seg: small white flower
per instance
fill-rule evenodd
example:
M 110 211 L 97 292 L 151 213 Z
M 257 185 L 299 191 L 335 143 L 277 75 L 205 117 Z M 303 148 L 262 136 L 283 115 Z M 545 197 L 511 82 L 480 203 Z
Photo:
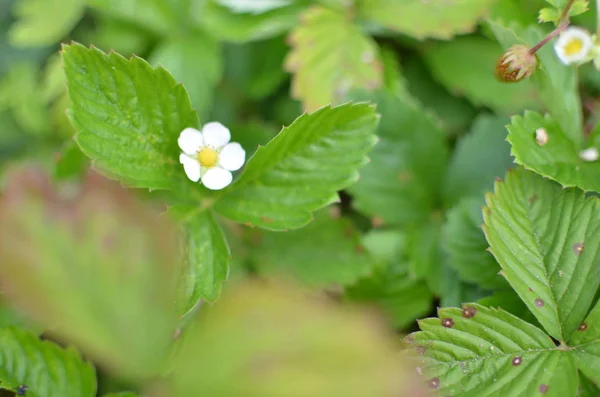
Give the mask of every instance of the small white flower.
M 229 143 L 231 138 L 230 131 L 224 126 L 216 121 L 204 125 L 201 131 L 191 128 L 187 128 L 182 131 L 178 139 L 178 144 L 182 152 L 179 159 L 184 168 L 187 177 L 194 182 L 201 181 L 208 189 L 215 190 L 223 189 L 232 182 L 233 177 L 231 172 L 239 170 L 245 162 L 245 152 L 239 143 Z
M 593 147 L 580 151 L 579 155 L 581 159 L 588 162 L 597 161 L 600 156 L 599 150 L 594 147 Z
M 586 30 L 575 27 L 570 27 L 561 33 L 557 41 L 554 46 L 556 52 L 559 58 L 563 63 L 568 65 L 573 64 L 579 64 L 588 61 L 590 53 L 593 47 L 593 41 L 591 35 Z

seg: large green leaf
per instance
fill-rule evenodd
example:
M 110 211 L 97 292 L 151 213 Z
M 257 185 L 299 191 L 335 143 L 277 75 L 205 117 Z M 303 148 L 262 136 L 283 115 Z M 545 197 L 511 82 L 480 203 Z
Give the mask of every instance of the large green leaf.
M 485 288 L 507 288 L 506 280 L 499 276 L 500 267 L 494 258 L 487 250 L 488 244 L 480 227 L 483 221 L 481 209 L 484 203 L 482 199 L 471 197 L 465 197 L 459 204 L 447 213 L 447 220 L 443 227 L 443 246 L 448 255 L 448 264 L 457 271 L 460 279 L 477 284 Z
M 279 7 L 257 14 L 250 12 L 235 12 L 213 0 L 209 0 L 205 2 L 197 2 L 193 14 L 197 23 L 217 37 L 226 41 L 239 42 L 244 42 L 269 38 L 282 34 L 298 24 L 298 16 L 306 7 L 306 2 L 295 2 L 287 6 Z
M 459 140 L 450 162 L 444 186 L 445 203 L 447 208 L 454 207 L 463 196 L 472 196 L 481 197 L 483 192 L 492 189 L 495 178 L 504 176 L 507 170 L 514 164 L 510 154 L 510 146 L 506 141 L 506 126 L 508 119 L 504 117 L 489 115 L 479 115 L 475 120 L 469 134 Z
M 96 375 L 93 366 L 82 359 L 79 353 L 72 346 L 65 349 L 52 342 L 40 340 L 34 333 L 14 327 L 0 329 L 0 343 L 2 347 L 0 351 L 0 388 L 15 391 L 21 386 L 27 387 L 26 395 L 32 397 L 96 397 Z
M 415 319 L 426 314 L 430 310 L 433 297 L 427 285 L 421 280 L 416 279 L 410 274 L 406 252 L 406 237 L 403 232 L 392 230 L 374 230 L 365 235 L 363 243 L 371 256 L 381 262 L 375 267 L 370 275 L 362 278 L 356 283 L 346 288 L 346 294 L 351 301 L 374 305 L 380 308 L 387 315 L 394 326 L 399 328 L 403 328 L 411 324 Z
M 457 34 L 472 32 L 479 21 L 484 18 L 495 0 L 473 0 L 430 2 L 419 0 L 359 0 L 359 14 L 363 17 L 383 25 L 393 30 L 413 36 L 420 39 L 428 37 L 447 39 Z
M 576 67 L 566 67 L 558 58 L 552 46 L 546 45 L 536 53 L 541 67 L 535 72 L 531 79 L 538 91 L 545 106 L 564 131 L 571 141 L 579 145 L 582 139 L 582 109 L 578 87 L 579 83 Z M 512 26 L 512 30 L 496 22 L 489 22 L 489 25 L 500 43 L 506 49 L 515 44 L 526 44 L 532 47 L 546 35 L 538 26 L 530 26 L 526 29 L 520 29 L 516 26 Z M 531 106 L 523 106 L 516 111 L 521 111 L 523 107 L 529 110 L 537 110 Z
M 77 44 L 64 47 L 63 54 L 70 98 L 73 103 L 70 116 L 77 133 L 75 137 L 83 152 L 93 160 L 93 164 L 108 176 L 133 187 L 143 187 L 153 189 L 172 189 L 190 184 L 186 177 L 178 160 L 180 151 L 177 142 L 178 136 L 185 127 L 198 127 L 198 116 L 191 106 L 189 98 L 183 86 L 179 85 L 167 71 L 161 68 L 153 69 L 143 60 L 136 57 L 128 60 L 115 53 L 107 55 L 94 48 L 89 49 Z
M 345 188 L 358 179 L 358 168 L 366 162 L 366 155 L 375 143 L 374 131 L 378 122 L 374 107 L 367 104 L 348 104 L 332 108 L 326 107 L 314 113 L 301 116 L 291 125 L 285 128 L 265 147 L 259 148 L 247 164 L 243 175 L 233 184 L 223 191 L 216 204 L 216 211 L 233 220 L 275 230 L 293 229 L 303 226 L 311 220 L 313 212 L 338 199 L 337 191 Z
M 489 107 L 502 114 L 513 114 L 527 108 L 536 110 L 542 107 L 540 98 L 533 85 L 530 81 L 524 81 L 517 84 L 507 84 L 499 82 L 494 75 L 494 68 L 503 51 L 501 46 L 495 42 L 481 37 L 473 36 L 468 36 L 455 39 L 449 42 L 434 42 L 424 47 L 423 54 L 425 60 L 435 78 L 447 87 L 449 91 L 458 96 L 464 96 L 475 105 Z
M 163 41 L 153 52 L 149 60 L 152 65 L 162 66 L 172 74 L 177 81 L 182 82 L 190 96 L 193 106 L 204 119 L 212 108 L 213 91 L 222 74 L 222 57 L 219 45 L 212 37 L 204 33 L 194 31 L 183 37 L 176 37 Z
M 222 285 L 227 278 L 229 271 L 230 252 L 224 235 L 212 212 L 200 207 L 176 206 L 169 209 L 168 213 L 180 222 L 183 226 L 185 259 L 184 274 L 181 280 L 181 297 L 180 312 L 184 313 L 193 308 L 200 299 L 212 302 L 216 301 L 220 294 Z
M 274 276 L 290 276 L 298 281 L 314 287 L 326 287 L 332 285 L 347 285 L 353 283 L 359 278 L 369 273 L 373 266 L 373 259 L 363 251 L 360 241 L 360 237 L 350 221 L 337 215 L 332 216 L 328 214 L 329 209 L 324 209 L 315 214 L 315 220 L 303 228 L 287 232 L 260 232 L 254 239 L 252 259 L 259 274 Z
M 409 385 L 399 364 L 397 350 L 390 333 L 384 332 L 376 318 L 334 306 L 325 300 L 308 298 L 306 292 L 287 285 L 276 288 L 268 284 L 262 283 L 239 288 L 224 297 L 214 308 L 195 320 L 187 330 L 173 368 L 173 384 L 176 390 L 168 396 L 183 397 L 206 395 L 213 397 L 229 397 L 233 396 L 256 397 L 306 396 L 317 397 L 348 396 L 403 396 Z
M 175 228 L 155 212 L 126 194 L 123 189 L 96 174 L 90 174 L 77 190 L 60 185 L 53 187 L 43 175 L 32 170 L 9 173 L 8 186 L 0 202 L 0 278 L 2 289 L 14 304 L 61 339 L 71 341 L 108 368 L 124 376 L 153 376 L 160 370 L 177 318 L 174 307 L 176 276 L 180 274 Z
M 402 97 L 389 93 L 381 92 L 374 96 L 370 96 L 378 105 L 378 111 L 383 116 L 377 133 L 380 140 L 370 156 L 372 161 L 361 171 L 361 179 L 349 189 L 353 196 L 353 207 L 371 217 L 376 217 L 386 223 L 397 225 L 416 223 L 429 219 L 431 211 L 438 206 L 437 202 L 448 155 L 448 151 L 445 133 L 437 127 L 435 120 L 412 100 L 406 97 Z
M 600 278 L 600 267 L 598 261 L 598 252 L 600 248 L 600 203 L 597 198 L 586 198 L 584 193 L 577 189 L 563 189 L 557 184 L 531 172 L 520 169 L 508 173 L 505 181 L 496 182 L 494 194 L 487 195 L 487 206 L 484 210 L 484 230 L 492 252 L 502 268 L 503 275 L 550 335 L 561 341 L 566 341 L 579 327 L 593 300 Z
M 382 85 L 382 68 L 376 43 L 341 12 L 337 12 L 323 7 L 315 7 L 306 11 L 302 17 L 302 23 L 290 36 L 293 49 L 286 61 L 286 68 L 294 74 L 292 86 L 292 96 L 302 101 L 307 111 L 312 111 L 329 104 L 338 104 L 344 101 L 349 91 L 360 88 L 374 89 Z
M 406 337 L 409 347 L 408 354 L 416 359 L 416 372 L 422 375 L 438 396 L 485 397 L 527 397 L 539 395 L 558 397 L 574 397 L 577 389 L 577 371 L 573 359 L 568 352 L 556 346 L 550 337 L 538 328 L 502 310 L 491 309 L 477 304 L 467 304 L 460 308 L 439 309 L 438 317 L 419 321 L 420 331 Z
M 549 116 L 545 117 L 535 112 L 527 112 L 522 116 L 514 116 L 511 124 L 508 128 L 510 133 L 508 139 L 512 146 L 512 152 L 517 162 L 525 167 L 554 180 L 567 187 L 575 186 L 582 189 L 600 192 L 600 163 L 596 161 L 585 161 L 580 156 L 581 147 L 570 139 L 565 132 L 555 120 Z M 540 145 L 537 138 L 540 133 L 545 135 L 548 141 Z
M 84 9 L 84 4 L 83 0 L 60 0 L 56 1 L 38 0 L 19 0 L 14 5 L 13 12 L 18 19 L 12 26 L 9 33 L 9 39 L 12 45 L 19 47 L 41 47 L 54 44 L 60 40 L 73 29 L 83 15 Z

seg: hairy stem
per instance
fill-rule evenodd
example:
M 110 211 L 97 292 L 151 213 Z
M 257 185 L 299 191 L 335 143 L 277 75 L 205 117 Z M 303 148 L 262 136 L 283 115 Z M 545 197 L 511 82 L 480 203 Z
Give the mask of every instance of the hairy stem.
M 569 14 L 575 0 L 568 0 L 563 11 L 559 20 L 559 25 L 551 32 L 538 43 L 529 50 L 529 52 L 531 55 L 535 54 L 538 50 L 563 31 L 570 24 L 569 18 Z M 600 6 L 600 0 L 597 0 L 597 1 Z M 600 30 L 600 24 L 598 28 Z

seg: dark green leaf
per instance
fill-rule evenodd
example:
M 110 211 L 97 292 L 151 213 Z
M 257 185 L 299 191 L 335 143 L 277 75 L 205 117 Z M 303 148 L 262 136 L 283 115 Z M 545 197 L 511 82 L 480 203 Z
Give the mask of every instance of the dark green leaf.
M 361 179 L 349 189 L 353 196 L 353 204 L 356 209 L 369 216 L 378 218 L 387 224 L 402 225 L 421 222 L 429 219 L 430 214 L 437 206 L 437 199 L 448 155 L 448 150 L 444 132 L 438 128 L 433 118 L 412 100 L 389 93 L 380 92 L 375 96 L 368 96 L 378 104 L 378 112 L 383 116 L 376 135 L 381 139 L 370 156 L 372 161 L 361 171 Z

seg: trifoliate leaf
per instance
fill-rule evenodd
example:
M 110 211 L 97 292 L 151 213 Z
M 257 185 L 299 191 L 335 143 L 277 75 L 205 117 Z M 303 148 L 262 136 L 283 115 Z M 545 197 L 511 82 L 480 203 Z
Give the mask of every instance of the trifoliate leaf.
M 446 135 L 436 124 L 435 120 L 408 97 L 402 97 L 389 93 L 381 92 L 376 95 L 367 97 L 377 103 L 377 110 L 383 116 L 377 132 L 380 141 L 370 155 L 371 161 L 361 172 L 361 179 L 349 189 L 353 196 L 353 206 L 361 212 L 371 217 L 376 217 L 388 224 L 401 225 L 421 222 L 428 219 L 432 210 L 436 208 L 438 193 L 441 185 L 448 154 Z
M 227 278 L 229 271 L 229 263 L 230 253 L 224 234 L 211 211 L 198 207 L 176 206 L 169 209 L 168 213 L 174 217 L 183 225 L 184 241 L 184 273 L 181 280 L 181 296 L 180 313 L 185 313 L 192 309 L 200 299 L 212 302 L 216 301 L 220 294 L 222 285 Z
M 586 198 L 584 193 L 577 189 L 564 189 L 557 184 L 529 171 L 520 169 L 508 173 L 505 182 L 496 182 L 494 194 L 487 195 L 487 206 L 484 210 L 484 230 L 492 252 L 502 268 L 503 275 L 550 335 L 560 341 L 567 341 L 581 324 L 592 302 L 600 277 L 596 258 L 600 247 L 600 203 L 597 198 Z
M 448 264 L 455 269 L 461 279 L 478 285 L 485 288 L 507 288 L 506 281 L 499 275 L 500 267 L 492 255 L 487 251 L 488 245 L 480 226 L 483 222 L 482 209 L 484 204 L 482 199 L 471 197 L 465 197 L 452 209 L 447 214 L 447 219 L 442 231 L 443 235 L 442 239 L 444 248 L 448 255 Z
M 538 113 L 530 112 L 525 112 L 524 116 L 514 116 L 508 128 L 510 133 L 508 139 L 512 146 L 512 153 L 517 163 L 542 175 L 550 178 L 567 187 L 575 186 L 585 190 L 600 192 L 600 180 L 598 176 L 600 172 L 600 161 L 586 161 L 580 153 L 583 148 L 580 147 L 569 138 L 556 121 L 549 116 L 544 117 Z
M 382 70 L 376 42 L 343 14 L 323 7 L 314 7 L 305 12 L 302 17 L 302 23 L 290 36 L 293 49 L 286 61 L 286 69 L 294 74 L 292 85 L 292 96 L 302 101 L 307 111 L 312 111 L 329 104 L 338 104 L 344 101 L 350 91 L 356 89 L 374 89 L 382 85 Z
M 194 321 L 187 330 L 174 365 L 172 378 L 175 391 L 169 396 L 182 397 L 206 395 L 213 397 L 229 397 L 233 396 L 256 397 L 306 396 L 317 397 L 348 396 L 403 396 L 408 387 L 391 334 L 384 332 L 376 318 L 353 311 L 347 311 L 321 299 L 309 299 L 305 291 L 288 286 L 275 287 L 267 283 L 239 287 L 224 297 L 213 309 Z
M 58 42 L 72 30 L 82 17 L 84 12 L 84 0 L 59 0 L 55 1 L 39 0 L 17 0 L 13 7 L 13 13 L 17 19 L 11 27 L 9 33 L 9 40 L 12 45 L 18 47 L 42 47 L 52 45 Z
M 381 231 L 375 230 L 365 235 L 363 243 L 370 254 L 381 262 L 370 275 L 361 279 L 356 283 L 346 288 L 346 294 L 350 301 L 374 305 L 380 308 L 387 315 L 394 326 L 401 329 L 411 324 L 415 319 L 424 315 L 430 310 L 433 297 L 427 285 L 421 280 L 416 279 L 409 273 L 408 260 L 406 253 L 406 239 L 403 233 L 392 230 Z
M 482 197 L 482 192 L 491 191 L 495 178 L 504 176 L 507 170 L 514 164 L 510 154 L 510 145 L 506 142 L 508 118 L 489 115 L 481 115 L 475 119 L 470 133 L 459 140 L 449 165 L 444 187 L 445 205 L 450 208 L 457 204 L 462 197 L 469 196 Z
M 545 107 L 573 142 L 579 145 L 582 139 L 582 109 L 579 91 L 579 82 L 576 68 L 565 67 L 558 58 L 552 46 L 546 45 L 536 52 L 541 67 L 531 76 L 531 81 L 537 89 Z M 490 21 L 489 25 L 498 40 L 505 49 L 517 44 L 525 44 L 532 47 L 546 35 L 539 27 L 533 26 L 522 29 L 515 25 L 508 28 L 498 23 Z M 512 113 L 521 112 L 523 108 L 530 110 L 537 110 L 533 106 L 521 106 Z
M 479 21 L 483 19 L 495 0 L 465 0 L 458 2 L 439 2 L 431 3 L 420 0 L 362 0 L 359 4 L 359 16 L 385 26 L 392 30 L 422 39 L 429 37 L 443 39 L 448 39 L 457 34 L 468 33 L 473 31 Z
M 537 110 L 542 107 L 541 101 L 533 85 L 528 81 L 523 81 L 517 84 L 508 84 L 499 82 L 494 75 L 494 69 L 497 61 L 502 55 L 502 47 L 495 42 L 481 37 L 473 36 L 468 36 L 455 39 L 449 42 L 435 42 L 424 48 L 423 56 L 434 77 L 448 88 L 448 90 L 458 96 L 464 96 L 475 105 L 489 107 L 502 114 L 513 114 L 520 111 L 524 108 Z
M 31 170 L 10 173 L 7 188 L 0 202 L 0 277 L 3 290 L 12 303 L 62 339 L 75 343 L 107 368 L 123 376 L 146 377 L 155 375 L 161 367 L 175 327 L 175 277 L 179 275 L 179 259 L 174 227 L 140 202 L 125 194 L 123 189 L 93 173 L 74 192 L 72 185 L 52 185 L 42 174 Z
M 455 395 L 465 397 L 487 396 L 492 397 L 511 396 L 520 397 L 541 395 L 556 397 L 574 397 L 577 389 L 577 371 L 572 358 L 567 351 L 562 350 L 555 345 L 550 337 L 538 328 L 502 310 L 491 309 L 477 304 L 465 304 L 462 309 L 457 308 L 439 309 L 437 318 L 430 318 L 419 321 L 421 332 L 413 333 L 406 338 L 409 348 L 408 354 L 416 360 L 416 372 L 420 374 L 437 396 Z
M 82 359 L 81 355 L 72 346 L 65 349 L 52 342 L 40 340 L 36 334 L 14 327 L 0 329 L 0 343 L 2 347 L 0 354 L 0 388 L 15 391 L 21 386 L 27 394 L 16 394 L 34 397 L 96 397 L 96 374 L 92 365 Z
M 107 55 L 94 48 L 88 49 L 78 44 L 63 47 L 63 54 L 70 98 L 73 103 L 70 115 L 72 123 L 77 131 L 75 139 L 84 153 L 92 159 L 93 165 L 109 176 L 133 187 L 143 187 L 153 189 L 175 189 L 182 186 L 191 186 L 178 160 L 180 152 L 177 142 L 180 132 L 187 127 L 198 127 L 198 117 L 183 86 L 179 85 L 165 69 L 160 68 L 154 69 L 142 59 L 135 57 L 128 60 L 115 53 Z
M 358 170 L 365 162 L 367 153 L 375 143 L 374 132 L 379 121 L 373 106 L 366 104 L 346 104 L 334 108 L 326 107 L 314 113 L 301 116 L 291 125 L 285 128 L 266 146 L 257 150 L 253 157 L 249 160 L 241 177 L 222 192 L 216 204 L 217 212 L 233 220 L 268 229 L 279 230 L 298 228 L 305 225 L 311 220 L 313 212 L 339 199 L 336 192 L 349 186 L 358 178 Z
M 197 23 L 207 31 L 222 40 L 236 42 L 245 42 L 270 38 L 280 35 L 298 24 L 298 15 L 306 8 L 306 2 L 295 2 L 287 6 L 274 8 L 259 14 L 249 13 L 237 13 L 224 6 L 218 4 L 216 0 L 208 0 L 206 4 L 196 7 L 193 14 Z M 255 4 L 256 0 L 249 0 L 248 3 Z
M 315 220 L 300 229 L 287 232 L 260 232 L 254 239 L 252 259 L 259 274 L 282 277 L 292 277 L 297 281 L 312 287 L 328 287 L 334 285 L 347 285 L 368 274 L 372 269 L 374 261 L 364 250 L 361 244 L 359 235 L 349 220 L 335 215 L 328 215 L 331 209 L 324 209 L 315 214 Z
M 152 53 L 149 61 L 152 65 L 164 67 L 178 82 L 182 82 L 190 97 L 193 106 L 204 120 L 212 107 L 213 92 L 222 74 L 222 57 L 219 45 L 211 36 L 200 32 L 193 32 L 183 38 L 177 37 L 163 41 Z

